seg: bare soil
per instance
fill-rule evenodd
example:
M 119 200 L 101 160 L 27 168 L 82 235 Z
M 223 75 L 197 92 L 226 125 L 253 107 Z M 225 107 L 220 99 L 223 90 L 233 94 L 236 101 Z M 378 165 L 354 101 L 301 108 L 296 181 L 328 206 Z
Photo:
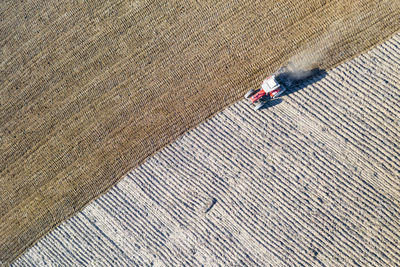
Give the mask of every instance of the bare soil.
M 0 5 L 0 85 L 0 228 L 0 262 L 9 262 L 51 229 L 121 179 L 124 174 L 183 133 L 238 99 L 250 88 L 255 87 L 263 77 L 288 60 L 293 59 L 300 67 L 315 65 L 328 69 L 380 42 L 399 30 L 399 1 L 285 1 L 230 2 L 210 1 L 155 1 L 120 1 L 100 3 L 96 1 L 3 1 Z
M 398 242 L 400 235 L 400 137 L 400 33 L 378 47 L 327 72 L 324 77 L 315 77 L 298 90 L 294 90 L 282 97 L 282 101 L 261 112 L 253 112 L 246 100 L 235 103 L 177 139 L 129 173 L 106 193 L 52 231 L 15 261 L 15 266 L 111 266 L 298 266 L 396 266 L 400 261 L 400 249 Z

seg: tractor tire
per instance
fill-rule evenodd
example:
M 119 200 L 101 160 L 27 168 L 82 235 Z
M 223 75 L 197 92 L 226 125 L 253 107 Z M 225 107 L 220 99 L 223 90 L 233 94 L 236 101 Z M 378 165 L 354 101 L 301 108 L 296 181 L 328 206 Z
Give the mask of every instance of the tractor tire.
M 254 110 L 258 111 L 259 110 L 265 105 L 265 102 L 260 102 L 259 104 L 254 107 Z
M 256 91 L 253 89 L 250 90 L 246 93 L 244 97 L 247 99 L 249 98 L 254 94 L 255 94 Z

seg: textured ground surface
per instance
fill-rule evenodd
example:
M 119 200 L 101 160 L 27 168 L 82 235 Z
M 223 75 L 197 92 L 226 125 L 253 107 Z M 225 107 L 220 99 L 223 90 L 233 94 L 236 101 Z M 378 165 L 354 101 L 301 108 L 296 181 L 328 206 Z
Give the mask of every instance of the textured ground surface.
M 307 0 L 214 1 L 59 1 L 1 1 L 0 8 L 0 207 L 0 261 L 8 261 L 20 253 L 50 229 L 117 182 L 122 176 L 149 156 L 187 130 L 241 97 L 246 90 L 258 84 L 262 77 L 293 56 L 300 65 L 321 64 L 323 68 L 328 68 L 382 41 L 399 29 L 400 1 Z
M 182 264 L 214 266 L 218 263 L 230 266 L 234 264 L 261 265 L 310 265 L 347 266 L 351 265 L 394 266 L 400 263 L 400 91 L 400 33 L 382 45 L 330 71 L 322 79 L 283 97 L 283 101 L 259 113 L 253 112 L 244 100 L 224 110 L 211 119 L 188 132 L 134 170 L 108 192 L 48 234 L 16 261 L 14 266 L 103 265 L 131 266 L 135 264 L 149 264 L 175 266 Z
M 78 210 L 86 203 L 103 192 L 139 163 L 184 132 L 236 100 L 249 88 L 256 85 L 261 78 L 292 56 L 302 65 L 322 63 L 322 67 L 329 67 L 381 41 L 399 29 L 399 1 L 318 1 L 287 1 L 146 1 L 35 1 L 2 1 L 0 5 L 0 43 L 1 47 L 0 84 L 0 216 L 0 262 L 12 259 L 58 223 Z M 318 56 L 306 60 L 309 54 Z

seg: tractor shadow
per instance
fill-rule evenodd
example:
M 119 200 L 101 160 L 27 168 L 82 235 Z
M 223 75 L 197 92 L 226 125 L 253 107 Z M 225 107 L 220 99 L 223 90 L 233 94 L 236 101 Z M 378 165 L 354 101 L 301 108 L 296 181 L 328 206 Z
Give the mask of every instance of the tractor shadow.
M 324 69 L 316 68 L 309 71 L 305 71 L 291 72 L 290 71 L 279 74 L 276 76 L 280 83 L 282 83 L 287 89 L 279 98 L 272 100 L 265 104 L 260 110 L 267 109 L 276 105 L 282 102 L 282 97 L 292 94 L 301 90 L 312 84 L 313 84 L 323 79 L 327 74 L 327 73 Z
M 284 101 L 280 98 L 275 98 L 277 99 L 273 99 L 264 104 L 259 110 L 262 110 L 270 108 L 279 104 Z

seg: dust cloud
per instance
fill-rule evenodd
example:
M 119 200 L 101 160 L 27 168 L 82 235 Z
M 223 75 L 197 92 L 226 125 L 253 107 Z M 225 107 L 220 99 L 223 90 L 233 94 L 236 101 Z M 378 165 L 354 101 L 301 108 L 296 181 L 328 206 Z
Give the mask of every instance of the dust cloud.
M 290 58 L 288 69 L 290 72 L 297 73 L 301 76 L 307 71 L 324 66 L 326 61 L 330 62 L 330 58 L 346 58 L 347 50 L 350 46 L 346 46 L 354 33 L 346 31 L 347 26 L 355 29 L 359 32 L 369 32 L 369 25 L 365 24 L 365 22 L 369 17 L 373 22 L 374 18 L 378 18 L 383 6 L 392 10 L 398 10 L 400 7 L 400 1 L 383 0 L 378 3 L 372 3 L 373 7 L 370 6 L 362 1 L 356 1 L 350 6 L 346 5 L 338 6 L 337 12 L 340 13 L 350 9 L 347 16 L 343 16 L 333 21 L 324 31 L 324 33 L 317 37 L 313 44 L 303 48 L 300 52 Z
M 337 20 L 329 26 L 329 28 L 327 32 L 319 37 L 317 41 L 312 45 L 304 49 L 299 53 L 293 56 L 289 61 L 288 70 L 295 76 L 299 79 L 309 75 L 309 73 L 312 69 L 317 68 L 321 66 L 325 58 L 329 57 L 335 47 L 336 49 L 336 44 L 342 42 L 345 37 L 342 34 L 340 29 L 343 27 L 343 20 Z

